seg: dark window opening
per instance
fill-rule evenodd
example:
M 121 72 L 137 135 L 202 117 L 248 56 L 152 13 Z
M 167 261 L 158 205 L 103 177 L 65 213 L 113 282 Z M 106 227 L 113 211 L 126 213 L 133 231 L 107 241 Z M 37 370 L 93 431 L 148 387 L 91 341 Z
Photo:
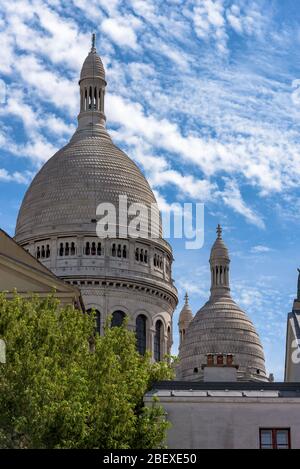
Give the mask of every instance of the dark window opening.
M 120 259 L 121 255 L 121 246 L 119 243 L 117 253 L 117 257 L 119 257 Z
M 50 256 L 50 247 L 47 243 L 46 250 L 46 258 L 49 258 Z
M 156 323 L 155 327 L 154 346 L 154 357 L 155 361 L 161 361 L 162 359 L 162 345 L 163 329 L 163 325 L 161 320 L 158 320 Z
M 139 315 L 136 319 L 136 328 L 137 348 L 138 352 L 142 355 L 144 355 L 146 351 L 146 330 L 147 318 L 143 315 Z
M 111 327 L 118 327 L 122 326 L 123 323 L 126 316 L 124 312 L 122 311 L 115 311 L 112 316 Z

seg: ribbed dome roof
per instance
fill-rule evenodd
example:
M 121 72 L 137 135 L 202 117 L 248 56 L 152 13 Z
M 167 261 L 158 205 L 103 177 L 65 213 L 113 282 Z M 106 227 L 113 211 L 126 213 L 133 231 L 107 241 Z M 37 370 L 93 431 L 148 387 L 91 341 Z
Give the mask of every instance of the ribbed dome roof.
M 239 364 L 238 375 L 244 375 L 244 379 L 261 379 L 266 380 L 266 375 L 263 349 L 258 335 L 251 321 L 247 316 L 232 299 L 226 297 L 207 302 L 197 313 L 187 329 L 184 342 L 181 348 L 180 357 L 180 362 L 181 378 L 188 380 L 196 380 L 200 377 L 194 374 L 194 368 L 201 369 L 202 365 L 206 364 L 208 354 L 234 354 L 234 363 Z
M 93 36 L 92 48 L 82 66 L 80 81 L 80 112 L 78 118 L 78 128 L 69 143 L 55 154 L 42 168 L 33 180 L 24 198 L 19 212 L 16 229 L 16 239 L 19 243 L 34 235 L 47 235 L 55 233 L 69 233 L 73 234 L 82 232 L 96 234 L 96 208 L 101 203 L 112 203 L 117 211 L 117 233 L 121 222 L 118 218 L 119 206 L 119 195 L 127 196 L 128 205 L 134 203 L 144 204 L 148 209 L 148 218 L 145 230 L 141 227 L 140 237 L 148 236 L 150 229 L 150 221 L 157 234 L 161 234 L 160 220 L 158 207 L 151 206 L 157 202 L 147 181 L 137 166 L 125 153 L 115 146 L 105 128 L 104 99 L 106 82 L 104 68 L 101 60 L 95 49 L 95 37 Z M 93 79 L 93 95 L 86 94 L 86 78 Z M 149 216 L 151 207 L 155 217 Z
M 105 72 L 104 67 L 102 61 L 100 57 L 97 53 L 95 48 L 92 48 L 92 49 L 86 58 L 83 64 L 81 71 L 80 77 L 80 81 L 87 78 L 99 78 L 103 80 L 105 80 Z
M 190 322 L 193 318 L 193 314 L 188 301 L 188 296 L 186 292 L 185 299 L 185 303 L 180 313 L 179 318 L 179 324 L 185 322 Z
M 99 203 L 104 202 L 118 203 L 119 194 L 127 195 L 128 203 L 138 202 L 143 203 L 148 207 L 156 201 L 149 184 L 136 165 L 125 153 L 115 146 L 109 138 L 102 138 L 98 136 L 88 136 L 71 142 L 55 154 L 42 168 L 33 180 L 24 198 L 17 221 L 16 234 L 17 241 L 23 240 L 33 233 L 43 233 L 47 234 L 63 230 L 71 233 L 88 230 L 95 234 L 95 224 L 90 222 L 96 217 L 96 208 Z
M 229 253 L 227 248 L 221 236 L 222 233 L 222 229 L 220 225 L 218 225 L 217 230 L 218 236 L 213 245 L 211 251 L 210 260 L 213 260 L 221 258 L 230 260 L 229 259 Z

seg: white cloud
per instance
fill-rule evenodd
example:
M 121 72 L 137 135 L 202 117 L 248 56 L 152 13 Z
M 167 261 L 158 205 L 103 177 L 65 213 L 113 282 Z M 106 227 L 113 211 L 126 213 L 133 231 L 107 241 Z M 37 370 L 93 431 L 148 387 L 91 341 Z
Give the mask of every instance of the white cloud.
M 137 40 L 135 29 L 139 27 L 141 23 L 136 19 L 134 20 L 128 16 L 123 18 L 108 18 L 104 19 L 101 25 L 101 29 L 119 46 L 132 48 L 133 49 L 137 49 L 138 45 Z
M 241 215 L 245 217 L 248 222 L 255 225 L 260 228 L 266 228 L 263 219 L 248 206 L 246 204 L 242 197 L 238 185 L 236 181 L 225 178 L 225 186 L 224 190 L 221 195 L 223 200 L 226 205 L 230 207 L 236 212 Z
M 33 173 L 29 171 L 26 171 L 23 173 L 17 171 L 12 173 L 9 173 L 6 169 L 2 168 L 0 168 L 0 181 L 5 182 L 15 182 L 19 184 L 28 184 L 31 180 L 33 176 Z
M 267 247 L 269 246 L 260 245 L 256 245 L 258 246 L 254 246 L 251 248 L 251 252 L 256 254 L 257 253 L 266 253 L 271 251 L 271 248 Z
M 35 89 L 41 99 L 52 102 L 59 110 L 67 112 L 73 116 L 78 108 L 78 88 L 74 82 L 63 77 L 49 70 L 36 58 L 32 56 L 20 56 L 15 65 L 16 70 L 19 72 L 23 80 L 34 89 Z
M 6 84 L 1 78 L 0 80 L 0 104 L 4 104 L 6 100 Z

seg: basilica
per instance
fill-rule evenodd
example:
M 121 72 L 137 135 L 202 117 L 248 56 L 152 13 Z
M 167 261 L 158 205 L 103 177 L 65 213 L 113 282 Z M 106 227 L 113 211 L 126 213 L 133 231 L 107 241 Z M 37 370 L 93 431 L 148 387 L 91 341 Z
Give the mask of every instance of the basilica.
M 173 314 L 178 303 L 177 291 L 172 276 L 173 250 L 162 234 L 161 219 L 155 197 L 146 179 L 133 161 L 114 144 L 106 128 L 105 103 L 106 78 L 102 61 L 97 53 L 93 36 L 92 47 L 83 64 L 80 74 L 78 100 L 79 105 L 78 126 L 70 141 L 46 162 L 34 178 L 26 193 L 19 211 L 14 241 L 2 233 L 0 240 L 0 268 L 8 270 L 8 256 L 10 271 L 17 275 L 17 265 L 31 264 L 31 279 L 35 279 L 36 291 L 42 290 L 36 272 L 43 276 L 45 289 L 55 284 L 60 288 L 62 298 L 67 298 L 85 311 L 96 310 L 97 333 L 102 334 L 108 316 L 112 316 L 112 326 L 120 326 L 126 316 L 129 329 L 136 333 L 138 351 L 142 354 L 149 350 L 153 360 L 159 361 L 171 352 L 173 332 Z M 278 447 L 300 447 L 300 422 L 298 418 L 300 401 L 299 366 L 291 360 L 293 343 L 299 339 L 300 283 L 293 310 L 288 317 L 288 324 L 285 383 L 274 383 L 273 376 L 266 371 L 263 347 L 253 322 L 231 297 L 229 276 L 230 268 L 230 255 L 223 238 L 222 228 L 218 224 L 216 238 L 209 258 L 211 281 L 210 297 L 194 316 L 186 296 L 178 322 L 180 340 L 179 355 L 175 381 L 158 383 L 145 397 L 145 403 L 150 405 L 154 396 L 158 396 L 172 424 L 167 443 L 172 448 L 211 448 Z M 122 210 L 127 213 L 129 205 L 147 207 L 153 216 L 143 226 L 138 237 L 124 236 L 124 220 Z M 97 233 L 98 207 L 104 203 L 113 204 L 117 209 L 115 236 L 99 237 Z M 119 210 L 120 196 L 125 197 L 127 205 Z M 27 273 L 24 291 L 30 286 Z M 152 237 L 153 223 L 157 236 Z
M 106 84 L 104 67 L 93 42 L 92 47 L 82 66 L 79 83 L 79 103 L 78 128 L 68 144 L 51 157 L 35 177 L 26 193 L 18 215 L 15 238 L 18 243 L 58 277 L 80 289 L 86 311 L 96 309 L 98 333 L 102 333 L 108 315 L 112 315 L 112 325 L 120 325 L 126 315 L 129 328 L 137 331 L 138 347 L 142 354 L 148 348 L 156 361 L 172 350 L 172 316 L 177 303 L 177 292 L 172 279 L 172 266 L 173 258 L 171 245 L 162 238 L 159 211 L 154 195 L 147 181 L 135 163 L 113 143 L 105 125 L 105 92 Z M 110 203 L 117 207 L 119 203 L 119 195 L 126 196 L 128 205 L 141 204 L 156 212 L 151 219 L 159 221 L 156 229 L 158 236 L 154 238 L 148 236 L 150 232 L 141 232 L 139 238 L 124 238 L 117 235 L 122 231 L 121 220 L 117 219 L 116 238 L 98 238 L 96 232 L 96 213 L 99 203 Z

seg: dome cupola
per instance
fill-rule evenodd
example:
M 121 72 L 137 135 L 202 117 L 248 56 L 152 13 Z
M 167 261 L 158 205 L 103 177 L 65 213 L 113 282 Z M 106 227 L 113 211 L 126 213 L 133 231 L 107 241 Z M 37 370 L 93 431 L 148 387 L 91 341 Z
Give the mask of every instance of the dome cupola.
M 222 231 L 219 224 L 217 230 L 217 238 L 212 248 L 210 257 L 211 279 L 211 294 L 209 300 L 196 314 L 186 330 L 184 340 L 180 348 L 179 359 L 177 374 L 178 379 L 194 381 L 204 381 L 204 371 L 206 367 L 217 366 L 220 370 L 226 366 L 237 369 L 237 379 L 243 381 L 267 381 L 263 348 L 255 328 L 251 320 L 232 298 L 230 293 L 229 276 L 229 268 L 230 260 L 228 250 L 222 238 Z
M 189 325 L 193 318 L 193 314 L 189 304 L 188 294 L 186 292 L 185 297 L 185 302 L 179 316 L 179 322 L 178 322 L 180 338 L 180 346 L 181 346 L 185 336 L 187 330 Z

